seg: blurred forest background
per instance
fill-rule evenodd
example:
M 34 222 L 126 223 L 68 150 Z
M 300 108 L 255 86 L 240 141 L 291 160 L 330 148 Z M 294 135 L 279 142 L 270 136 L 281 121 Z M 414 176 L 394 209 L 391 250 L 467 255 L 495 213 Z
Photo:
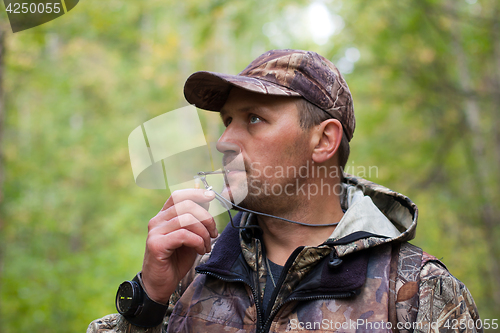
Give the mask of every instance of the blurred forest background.
M 357 123 L 348 167 L 377 166 L 379 172 L 368 179 L 408 195 L 420 208 L 419 225 L 414 243 L 443 260 L 453 274 L 467 285 L 476 300 L 482 318 L 500 319 L 500 171 L 500 2 L 496 0 L 389 0 L 262 1 L 194 0 L 179 1 L 83 0 L 68 14 L 44 25 L 12 35 L 3 6 L 0 16 L 3 85 L 1 103 L 0 322 L 1 332 L 83 332 L 92 320 L 114 312 L 114 298 L 118 284 L 140 271 L 148 220 L 158 212 L 169 194 L 164 191 L 143 189 L 135 186 L 128 154 L 127 137 L 133 129 L 151 118 L 186 105 L 182 91 L 185 79 L 197 69 L 236 74 L 261 53 L 274 48 L 296 48 L 316 51 L 336 63 L 345 76 L 353 94 Z M 210 120 L 203 120 L 207 129 L 217 125 Z

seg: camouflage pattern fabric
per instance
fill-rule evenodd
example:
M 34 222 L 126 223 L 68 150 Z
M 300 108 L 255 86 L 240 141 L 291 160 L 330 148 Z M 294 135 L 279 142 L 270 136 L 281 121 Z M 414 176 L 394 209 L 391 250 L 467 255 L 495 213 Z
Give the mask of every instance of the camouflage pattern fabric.
M 242 241 L 240 243 L 243 251 L 243 255 L 247 263 L 252 270 L 257 273 L 257 285 L 254 286 L 254 288 L 259 289 L 259 293 L 261 297 L 263 297 L 267 276 L 267 271 L 266 266 L 264 262 L 262 246 L 259 239 L 252 238 L 250 242 L 246 242 Z M 248 219 L 249 214 L 244 212 L 242 219 Z M 240 238 L 243 239 L 243 237 Z
M 398 258 L 397 262 L 391 262 L 395 260 L 394 255 L 390 263 L 396 265 L 395 284 L 394 292 L 396 297 L 391 301 L 394 301 L 395 307 L 394 311 L 396 315 L 397 323 L 400 323 L 401 327 L 398 333 L 409 333 L 414 330 L 409 326 L 416 321 L 418 309 L 420 276 L 420 271 L 423 264 L 423 251 L 419 248 L 408 243 L 403 243 L 398 246 L 393 246 L 393 251 L 400 251 L 397 254 Z M 438 260 L 432 257 L 433 259 Z
M 349 141 L 352 139 L 355 127 L 355 121 L 352 97 L 346 82 L 340 72 L 332 62 L 314 52 L 286 49 L 284 50 L 272 50 L 263 54 L 253 61 L 241 72 L 237 75 L 232 75 L 203 71 L 192 74 L 185 83 L 184 92 L 186 100 L 197 107 L 207 110 L 220 111 L 226 101 L 232 86 L 236 86 L 256 93 L 294 97 L 300 96 L 317 106 L 342 123 L 346 135 Z
M 285 301 L 282 295 L 275 305 L 274 309 L 278 309 L 270 327 L 270 332 L 299 332 L 304 330 L 294 328 L 294 323 L 319 323 L 320 327 L 317 331 L 328 332 L 340 331 L 351 332 L 368 327 L 383 325 L 384 319 L 387 323 L 388 279 L 387 279 L 390 260 L 390 246 L 376 248 L 371 252 L 366 282 L 362 288 L 359 295 L 354 298 L 336 299 L 320 299 L 303 302 L 295 301 Z M 180 299 L 170 318 L 168 332 L 256 332 L 257 323 L 257 316 L 255 302 L 248 287 L 241 283 L 224 282 L 210 276 L 200 274 Z M 291 283 L 296 284 L 304 279 L 298 269 L 296 278 L 300 280 Z M 363 320 L 363 327 L 354 325 L 358 320 Z M 311 258 L 303 257 L 296 262 L 304 262 Z M 289 292 L 288 287 L 283 286 L 280 292 Z M 335 323 L 341 327 L 352 327 L 345 330 L 336 328 Z M 293 265 L 291 270 L 297 270 Z M 328 328 L 324 328 L 328 321 Z
M 108 332 L 119 333 L 161 333 L 164 325 L 160 325 L 153 328 L 144 328 L 135 326 L 130 323 L 122 316 L 118 314 L 112 314 L 91 322 L 87 330 L 87 333 L 104 333 Z
M 414 332 L 418 333 L 441 332 L 444 330 L 448 332 L 483 332 L 481 324 L 479 330 L 476 325 L 479 323 L 479 316 L 477 308 L 473 299 L 469 291 L 466 286 L 448 272 L 443 266 L 431 261 L 422 267 L 421 278 L 419 308 L 416 324 Z

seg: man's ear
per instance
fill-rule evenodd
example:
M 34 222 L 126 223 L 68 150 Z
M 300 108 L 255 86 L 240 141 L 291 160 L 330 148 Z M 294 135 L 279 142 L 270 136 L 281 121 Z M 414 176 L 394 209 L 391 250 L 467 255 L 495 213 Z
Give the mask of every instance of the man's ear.
M 340 122 L 336 119 L 329 119 L 324 121 L 319 125 L 314 128 L 313 144 L 315 144 L 312 155 L 312 158 L 315 163 L 322 163 L 332 158 L 335 154 L 341 142 L 342 137 L 343 133 L 343 128 Z

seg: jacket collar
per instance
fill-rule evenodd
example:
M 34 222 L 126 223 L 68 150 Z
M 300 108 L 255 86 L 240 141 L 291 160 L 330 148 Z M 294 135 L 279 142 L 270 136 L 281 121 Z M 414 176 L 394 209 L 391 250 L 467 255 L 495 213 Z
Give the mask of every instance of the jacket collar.
M 332 240 L 338 239 L 344 237 L 351 232 L 358 231 L 365 231 L 373 234 L 372 236 L 357 240 L 350 244 L 342 244 L 335 247 L 339 257 L 358 251 L 395 241 L 400 242 L 408 241 L 414 238 L 417 224 L 418 212 L 417 206 L 410 199 L 404 195 L 364 179 L 348 175 L 345 175 L 343 186 L 344 191 L 341 197 L 341 207 L 347 210 L 345 216 L 353 219 L 341 227 L 332 234 Z M 361 217 L 357 214 L 350 214 L 348 210 L 360 208 L 362 212 L 371 211 L 370 215 Z M 360 205 L 361 203 L 362 207 L 355 207 Z
M 311 273 L 306 276 L 298 287 L 294 290 L 294 295 L 310 295 L 311 292 L 319 294 L 324 293 L 338 293 L 357 290 L 362 287 L 365 282 L 369 255 L 366 251 L 359 251 L 343 258 L 340 267 L 332 268 L 328 265 L 329 259 L 328 255 L 323 256 L 319 261 Z M 209 260 L 195 269 L 199 272 L 211 272 L 225 279 L 248 279 L 247 275 L 240 273 L 253 271 L 243 256 L 243 251 L 240 242 L 240 233 L 245 232 L 245 228 L 241 231 L 228 225 L 219 237 L 213 249 Z M 242 213 L 239 213 L 233 218 L 235 225 L 239 225 L 242 219 Z M 334 243 L 342 243 L 349 240 L 340 239 Z M 327 248 L 332 246 L 326 244 L 321 246 Z M 367 237 L 360 233 L 359 237 Z

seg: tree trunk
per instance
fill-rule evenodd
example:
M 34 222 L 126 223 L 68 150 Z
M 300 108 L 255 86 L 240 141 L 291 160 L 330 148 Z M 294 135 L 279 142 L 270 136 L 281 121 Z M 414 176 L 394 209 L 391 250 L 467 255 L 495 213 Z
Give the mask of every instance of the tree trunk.
M 494 105 L 493 103 L 494 110 L 500 111 L 500 17 L 500 5 L 497 4 L 497 6 L 494 11 L 494 16 L 493 30 L 494 56 L 495 62 L 494 60 L 493 66 L 495 69 L 494 84 L 493 86 L 494 88 L 492 92 Z M 496 161 L 497 165 L 500 165 L 500 117 L 496 114 L 493 119 L 495 119 L 495 126 L 493 126 L 495 145 Z
M 4 222 L 2 209 L 4 196 L 3 191 L 3 183 L 5 178 L 4 173 L 3 138 L 4 112 L 4 100 L 3 85 L 4 73 L 5 39 L 6 32 L 5 25 L 0 27 L 0 281 L 3 275 L 5 242 L 3 240 Z M 1 318 L 2 310 L 2 305 L 0 301 L 0 322 L 2 322 Z M 0 282 L 0 290 L 1 292 L 2 286 Z

